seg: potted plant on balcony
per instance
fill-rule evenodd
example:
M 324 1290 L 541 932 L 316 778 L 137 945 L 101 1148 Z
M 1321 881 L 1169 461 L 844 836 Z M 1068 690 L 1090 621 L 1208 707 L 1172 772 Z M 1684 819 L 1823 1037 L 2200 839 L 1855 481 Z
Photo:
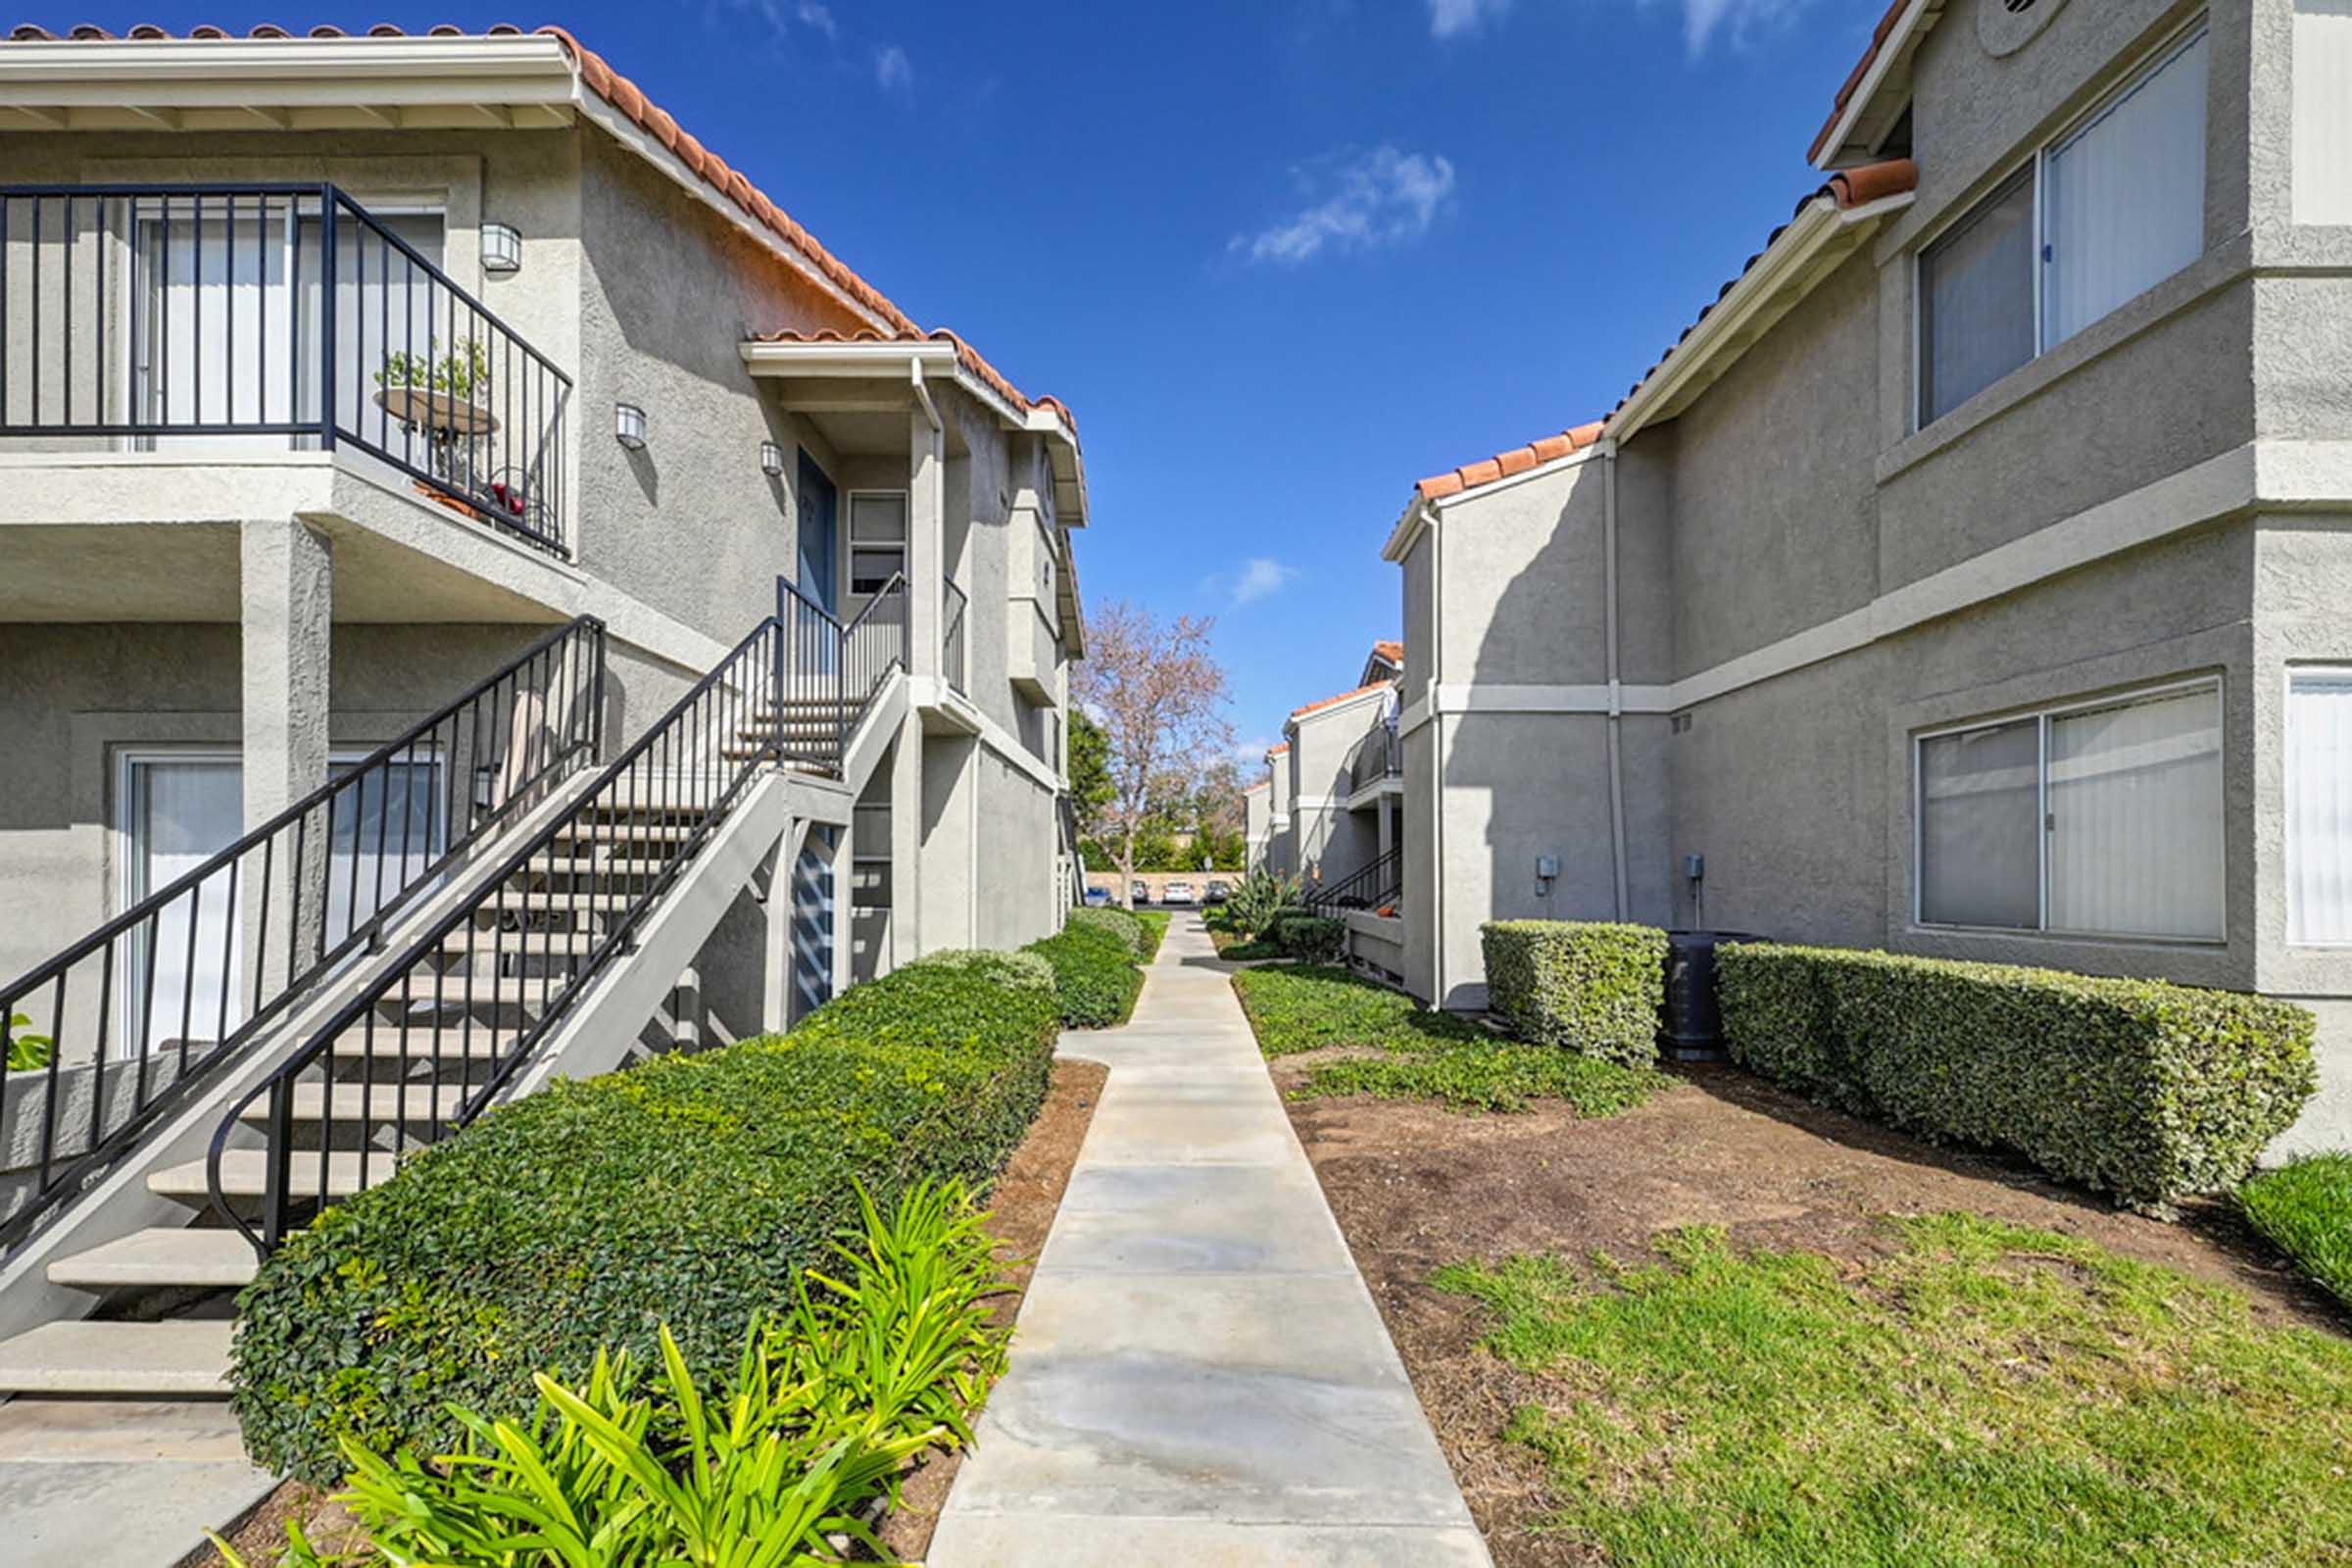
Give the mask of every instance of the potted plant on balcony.
M 406 429 L 425 431 L 435 454 L 435 473 L 451 479 L 457 443 L 495 433 L 500 421 L 476 396 L 487 389 L 491 377 L 488 356 L 478 339 L 468 336 L 455 340 L 449 353 L 440 353 L 437 337 L 429 338 L 424 353 L 392 350 L 375 375 L 377 405 Z

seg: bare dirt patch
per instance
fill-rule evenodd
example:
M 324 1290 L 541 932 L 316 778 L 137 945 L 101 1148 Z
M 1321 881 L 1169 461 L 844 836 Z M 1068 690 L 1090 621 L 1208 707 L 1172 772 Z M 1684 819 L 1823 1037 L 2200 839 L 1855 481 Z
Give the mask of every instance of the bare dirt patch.
M 1013 1322 L 1066 1187 L 1109 1069 L 1100 1063 L 1057 1059 L 1047 1103 L 992 1192 L 989 1225 L 1008 1289 L 991 1304 L 992 1319 L 1001 1326 Z M 906 1482 L 901 1506 L 891 1512 L 877 1532 L 895 1557 L 918 1561 L 927 1553 L 932 1534 L 961 1460 L 960 1451 L 927 1457 Z
M 1798 1100 L 1733 1068 L 1696 1067 L 1647 1105 L 1600 1120 L 1582 1120 L 1554 1104 L 1512 1115 L 1458 1115 L 1429 1104 L 1353 1099 L 1290 1102 L 1291 1116 L 1469 1501 L 1502 1568 L 1590 1562 L 1580 1546 L 1531 1528 L 1550 1509 L 1540 1464 L 1497 1437 L 1515 1405 L 1542 1397 L 1532 1381 L 1477 1348 L 1483 1321 L 1470 1301 L 1428 1288 L 1428 1275 L 1443 1263 L 1533 1252 L 1639 1257 L 1660 1232 L 1689 1225 L 1724 1226 L 1736 1248 L 1806 1249 L 1859 1265 L 1891 1252 L 1893 1244 L 1876 1216 L 1964 1211 L 2085 1238 L 2120 1253 L 2245 1289 L 2262 1320 L 2345 1328 L 2346 1318 L 2221 1204 L 2196 1205 L 2177 1224 L 2127 1213 L 1998 1158 L 1936 1149 Z M 1270 1064 L 1281 1087 L 1295 1087 L 1310 1064 L 1291 1057 Z
M 992 1303 L 991 1316 L 1000 1326 L 1012 1322 L 1064 1192 L 1108 1071 L 1094 1061 L 1056 1060 L 1046 1103 L 992 1192 L 989 1225 L 1008 1289 Z M 296 1518 L 318 1546 L 349 1550 L 361 1546 L 352 1518 L 327 1496 L 297 1482 L 281 1483 L 227 1538 L 243 1557 L 256 1565 L 276 1563 L 286 1540 L 285 1521 Z M 906 1481 L 902 1506 L 884 1519 L 877 1532 L 896 1556 L 918 1560 L 924 1553 L 961 1458 L 959 1452 L 928 1457 Z M 185 1559 L 180 1568 L 224 1568 L 223 1558 L 208 1547 Z

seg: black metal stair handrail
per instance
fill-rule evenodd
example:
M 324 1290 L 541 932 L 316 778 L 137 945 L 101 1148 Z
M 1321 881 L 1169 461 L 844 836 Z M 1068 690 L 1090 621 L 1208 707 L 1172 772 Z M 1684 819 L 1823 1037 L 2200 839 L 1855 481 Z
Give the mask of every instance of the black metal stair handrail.
M 1331 886 L 1314 888 L 1303 897 L 1308 907 L 1323 912 L 1338 910 L 1378 908 L 1396 900 L 1401 893 L 1402 851 L 1400 847 L 1392 850 L 1348 877 Z
M 0 1047 L 46 1058 L 36 1068 L 0 1074 L 0 1177 L 8 1177 L 0 1247 L 13 1246 L 230 1059 L 261 1029 L 358 949 L 377 942 L 388 922 L 488 830 L 533 799 L 602 740 L 604 623 L 586 615 L 548 633 L 460 697 L 198 865 L 0 989 Z M 181 973 L 158 995 L 158 974 L 175 964 Z M 25 1126 L 32 1095 L 40 1095 L 37 1131 Z
M 453 509 L 549 553 L 566 552 L 564 448 L 572 383 L 564 371 L 374 213 L 330 182 L 0 184 L 0 434 L 67 445 L 275 436 L 329 452 L 345 444 L 372 455 Z
M 628 946 L 639 923 L 700 849 L 757 772 L 776 758 L 776 748 L 740 745 L 763 709 L 780 707 L 774 680 L 783 656 L 781 623 L 769 616 L 557 814 L 488 871 L 474 894 L 437 918 L 385 966 L 378 981 L 348 1001 L 295 1052 L 228 1109 L 212 1141 L 207 1177 L 215 1208 L 265 1256 L 283 1240 L 296 1204 L 324 1205 L 335 1194 L 332 1154 L 355 1159 L 354 1186 L 366 1189 L 372 1160 L 397 1161 L 403 1152 L 380 1150 L 368 1135 L 378 1100 L 402 1126 L 426 1128 L 428 1143 L 474 1120 L 508 1085 L 583 990 Z M 558 841 L 576 841 L 596 817 L 684 827 L 687 834 L 660 866 L 553 853 Z M 223 1192 L 222 1162 L 235 1130 L 264 1100 L 265 1170 L 259 1228 L 247 1221 Z M 335 1151 L 329 1133 L 337 1044 L 356 1034 L 340 1054 L 355 1064 L 362 1137 L 353 1150 Z M 552 920 L 534 930 L 530 915 L 607 913 L 598 944 L 576 963 L 559 963 Z M 464 971 L 416 971 L 486 915 L 487 973 L 477 957 L 463 959 Z M 306 1085 L 320 1090 L 320 1134 L 316 1152 L 294 1149 L 294 1102 Z M 512 1031 L 474 1018 L 475 1002 L 503 1005 L 511 986 L 515 1008 L 532 1016 Z M 445 1115 L 443 1091 L 452 1063 L 462 1098 Z M 515 886 L 539 860 L 539 882 L 566 881 L 566 889 Z M 374 1069 L 398 1065 L 401 1074 L 391 1085 L 377 1086 Z M 429 1114 L 412 1117 L 404 1098 L 422 1094 Z M 396 1019 L 377 1015 L 386 1004 L 398 1004 Z

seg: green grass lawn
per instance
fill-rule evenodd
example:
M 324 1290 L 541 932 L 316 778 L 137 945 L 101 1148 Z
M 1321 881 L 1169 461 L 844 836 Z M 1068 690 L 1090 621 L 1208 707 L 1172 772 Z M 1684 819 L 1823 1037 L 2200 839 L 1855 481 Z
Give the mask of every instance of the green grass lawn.
M 2336 1153 L 2309 1157 L 2253 1177 L 2240 1190 L 2238 1201 L 2251 1222 L 2313 1278 L 2352 1307 L 2352 1154 Z
M 1674 1232 L 1640 1265 L 1536 1256 L 1440 1269 L 1432 1284 L 1482 1302 L 1493 1319 L 1487 1348 L 1538 1380 L 1504 1434 L 1545 1464 L 1557 1509 L 1547 1524 L 1615 1568 L 2031 1565 L 2045 1568 L 2352 1563 L 2352 1341 L 2317 1330 L 2258 1326 L 2244 1296 L 2063 1236 L 1952 1215 L 1895 1221 L 1901 1250 L 1858 1269 L 1809 1251 L 1737 1252 L 1711 1228 Z
M 1233 979 L 1263 1054 L 1270 1059 L 1332 1047 L 1366 1048 L 1382 1054 L 1317 1064 L 1292 1097 L 1309 1099 L 1363 1094 L 1385 1099 L 1430 1099 L 1463 1110 L 1519 1110 L 1536 1099 L 1564 1101 L 1586 1116 L 1605 1115 L 1641 1103 L 1667 1082 L 1662 1075 L 1607 1063 L 1557 1049 L 1508 1043 L 1460 1018 L 1424 1008 L 1410 997 L 1336 968 L 1288 964 L 1239 971 Z

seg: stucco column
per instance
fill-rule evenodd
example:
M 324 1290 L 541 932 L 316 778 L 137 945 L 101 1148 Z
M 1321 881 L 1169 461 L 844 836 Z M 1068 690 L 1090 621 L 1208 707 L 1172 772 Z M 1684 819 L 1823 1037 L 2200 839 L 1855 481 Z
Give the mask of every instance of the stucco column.
M 906 556 L 908 630 L 908 672 L 911 677 L 936 676 L 942 674 L 945 484 L 945 432 L 920 406 L 910 414 L 908 535 Z
M 249 831 L 325 784 L 329 764 L 328 720 L 332 612 L 331 542 L 296 518 L 252 519 L 241 524 L 241 741 L 243 815 Z M 244 897 L 247 965 L 262 963 L 264 991 L 272 991 L 319 952 L 330 829 L 322 813 L 300 836 L 301 863 L 296 865 L 294 835 L 270 857 L 270 930 L 261 931 L 261 896 Z
M 763 940 L 761 986 L 761 1029 L 767 1033 L 780 1033 L 790 1028 L 796 1004 L 797 977 L 797 905 L 796 847 L 802 840 L 804 824 L 792 820 L 755 877 L 754 886 L 762 899 Z
M 1392 852 L 1396 841 L 1394 814 L 1395 798 L 1383 795 L 1380 799 L 1376 814 L 1378 834 L 1378 857 L 1384 860 Z
M 853 901 L 854 872 L 854 825 L 844 825 L 835 832 L 829 859 L 832 895 L 831 993 L 837 997 L 847 993 L 855 983 L 854 958 L 855 934 Z
M 924 736 L 919 715 L 909 710 L 894 745 L 890 763 L 891 905 L 889 969 L 911 961 L 923 954 L 922 881 Z

